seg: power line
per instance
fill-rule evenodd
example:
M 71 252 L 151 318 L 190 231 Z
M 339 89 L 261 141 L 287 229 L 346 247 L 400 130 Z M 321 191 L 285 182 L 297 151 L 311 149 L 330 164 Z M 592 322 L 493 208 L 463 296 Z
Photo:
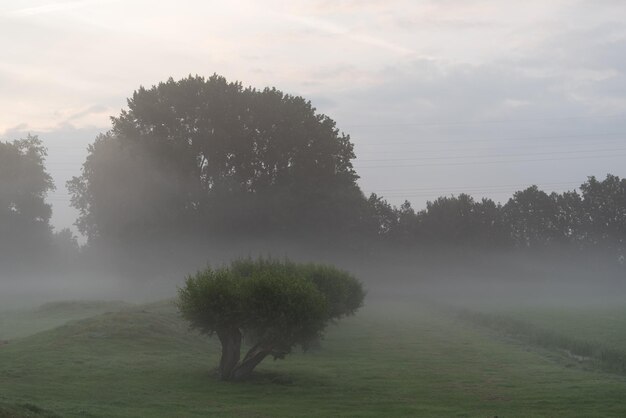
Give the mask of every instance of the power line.
M 524 150 L 535 149 L 549 149 L 558 147 L 558 149 L 563 149 L 563 147 L 575 147 L 588 146 L 589 142 L 579 143 L 555 144 L 548 145 L 543 143 L 541 147 L 537 144 L 533 144 L 510 147 L 495 147 L 497 146 L 464 148 L 451 147 L 435 149 L 430 148 L 422 149 L 399 149 L 388 151 L 361 151 L 357 152 L 357 159 L 362 155 L 391 155 L 399 153 L 403 155 L 410 154 L 422 154 L 458 152 L 481 151 L 491 151 L 489 150 L 506 151 Z M 624 141 L 621 139 L 617 141 L 613 140 L 605 141 L 595 145 L 612 145 L 616 142 L 620 142 Z
M 447 139 L 423 141 L 418 140 L 396 141 L 383 141 L 368 143 L 361 140 L 355 140 L 354 143 L 357 146 L 385 146 L 391 144 L 414 144 L 419 145 L 430 144 L 453 143 L 491 142 L 503 142 L 548 140 L 559 139 L 582 138 L 611 137 L 612 136 L 626 136 L 626 133 L 622 132 L 612 132 L 610 133 L 578 134 L 570 135 L 535 136 L 528 137 L 490 138 L 476 138 L 454 139 L 453 140 Z M 622 138 L 617 139 L 622 141 Z
M 461 156 L 431 157 L 409 158 L 398 158 L 376 159 L 369 159 L 359 160 L 362 162 L 409 161 L 436 160 L 445 160 L 465 158 L 474 158 L 497 157 L 515 157 L 528 156 L 541 155 L 564 154 L 575 154 L 597 152 L 611 152 L 626 151 L 626 148 L 617 148 L 615 149 L 586 150 L 566 151 L 538 152 L 536 153 L 521 153 L 486 155 L 477 155 L 469 156 L 465 155 Z
M 465 165 L 488 164 L 500 164 L 504 163 L 508 164 L 513 163 L 530 162 L 553 161 L 576 160 L 581 160 L 593 158 L 609 158 L 626 157 L 626 154 L 612 154 L 614 155 L 594 156 L 573 157 L 567 158 L 554 158 L 532 159 L 510 160 L 482 161 L 461 162 L 453 163 L 430 163 L 406 165 L 385 165 L 363 166 L 355 166 L 355 168 L 363 169 L 378 168 L 400 168 L 417 167 L 440 166 L 458 166 Z
M 377 189 L 378 191 L 389 192 L 409 192 L 422 191 L 426 192 L 433 191 L 458 190 L 470 188 L 475 189 L 480 187 L 485 189 L 496 188 L 509 188 L 528 187 L 529 184 L 533 184 L 545 186 L 562 186 L 579 185 L 582 183 L 579 181 L 577 182 L 556 182 L 542 183 L 532 182 L 524 184 L 510 184 L 494 185 L 472 186 L 458 186 L 434 187 L 420 188 L 398 189 Z
M 554 121 L 594 119 L 626 118 L 626 115 L 622 114 L 615 114 L 613 115 L 586 115 L 574 116 L 552 117 L 517 119 L 508 119 L 468 121 L 443 121 L 427 122 L 423 121 L 419 122 L 395 123 L 373 124 L 352 124 L 342 125 L 345 127 L 366 127 L 370 128 L 383 127 L 408 126 L 446 126 L 469 125 L 495 124 L 506 123 L 524 122 L 547 121 Z
M 506 157 L 515 157 L 541 155 L 566 154 L 608 152 L 613 152 L 626 151 L 626 148 L 595 149 L 590 149 L 563 151 L 553 151 L 530 153 L 515 153 L 505 154 L 483 155 L 468 155 L 456 156 L 434 157 L 404 158 L 365 159 L 356 159 L 357 162 L 369 162 L 392 161 L 410 161 L 433 160 L 441 160 L 467 158 Z M 49 164 L 56 171 L 75 171 L 77 164 L 70 161 L 60 161 Z M 489 150 L 493 148 L 480 148 L 478 149 L 455 149 L 451 151 L 458 151 Z M 443 150 L 442 151 L 448 152 L 451 150 Z

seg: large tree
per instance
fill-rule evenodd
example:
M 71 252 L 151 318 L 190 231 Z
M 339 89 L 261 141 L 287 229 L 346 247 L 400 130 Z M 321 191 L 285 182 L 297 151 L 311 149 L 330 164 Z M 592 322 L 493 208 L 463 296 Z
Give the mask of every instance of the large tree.
M 236 380 L 244 378 L 266 357 L 283 358 L 297 345 L 307 348 L 313 343 L 318 341 L 329 322 L 354 313 L 363 304 L 364 292 L 360 282 L 348 273 L 329 266 L 309 264 L 299 264 L 268 259 L 234 261 L 229 267 L 218 269 L 207 269 L 187 278 L 185 286 L 179 290 L 178 306 L 183 316 L 195 328 L 209 335 L 217 334 L 222 346 L 222 352 L 219 369 L 221 380 Z M 240 354 L 242 341 L 251 346 L 242 360 Z
M 30 136 L 26 138 L 9 142 L 0 142 L 0 257 L 6 263 L 30 262 L 48 245 L 52 236 L 49 221 L 51 214 L 51 206 L 45 202 L 46 194 L 55 188 L 52 179 L 45 169 L 46 150 L 41 141 L 35 136 Z
M 209 78 L 192 76 L 176 81 L 172 79 L 147 89 L 140 87 L 128 101 L 128 109 L 113 119 L 112 131 L 98 139 L 90 149 L 82 174 L 69 183 L 74 205 L 81 213 L 78 225 L 90 238 L 109 236 L 126 237 L 164 228 L 174 230 L 192 230 L 196 232 L 261 233 L 287 231 L 337 231 L 348 226 L 355 218 L 355 210 L 364 202 L 351 161 L 355 156 L 349 136 L 340 133 L 332 119 L 317 112 L 310 102 L 299 96 L 291 96 L 273 88 L 258 90 L 214 75 Z

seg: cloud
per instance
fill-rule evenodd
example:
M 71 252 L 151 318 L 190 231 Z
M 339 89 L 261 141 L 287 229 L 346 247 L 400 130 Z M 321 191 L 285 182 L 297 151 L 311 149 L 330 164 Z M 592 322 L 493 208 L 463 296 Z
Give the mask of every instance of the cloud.
M 95 114 L 99 116 L 103 113 L 107 113 L 110 109 L 110 108 L 101 104 L 97 104 L 88 107 L 85 109 L 75 113 L 66 118 L 66 122 L 76 121 Z
M 349 27 L 331 22 L 323 19 L 286 13 L 276 13 L 276 15 L 287 21 L 294 22 L 311 29 L 340 37 L 344 37 L 353 41 L 388 50 L 398 54 L 408 55 L 416 53 L 411 48 L 389 41 L 381 37 L 377 37 L 369 34 L 352 31 Z
M 62 12 L 84 7 L 109 3 L 120 0 L 75 0 L 77 1 L 55 2 L 42 5 L 11 10 L 0 15 L 10 17 L 28 17 L 59 12 Z

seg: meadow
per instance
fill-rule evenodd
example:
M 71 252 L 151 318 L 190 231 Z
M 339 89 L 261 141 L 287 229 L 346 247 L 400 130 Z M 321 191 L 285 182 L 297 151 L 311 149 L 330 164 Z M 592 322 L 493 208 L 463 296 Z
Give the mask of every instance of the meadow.
M 556 347 L 550 347 L 472 317 L 418 303 L 369 302 L 357 315 L 330 327 L 320 348 L 306 353 L 296 352 L 285 360 L 265 360 L 251 380 L 240 383 L 218 382 L 214 370 L 220 355 L 217 341 L 190 331 L 170 301 L 133 306 L 116 302 L 78 302 L 49 304 L 35 310 L 0 314 L 0 336 L 9 342 L 0 346 L 0 417 L 245 417 L 304 416 L 387 417 L 621 417 L 626 416 L 626 375 L 577 358 Z M 607 318 L 626 321 L 626 310 L 595 310 L 562 309 L 557 311 L 517 310 L 478 313 L 516 321 L 583 341 L 601 341 L 615 350 L 623 349 L 626 327 L 616 328 Z

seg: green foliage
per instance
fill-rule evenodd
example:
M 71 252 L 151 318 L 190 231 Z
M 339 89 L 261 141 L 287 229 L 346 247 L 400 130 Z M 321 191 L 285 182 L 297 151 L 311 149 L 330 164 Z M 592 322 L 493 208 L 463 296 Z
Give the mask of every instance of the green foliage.
M 179 290 L 178 306 L 182 316 L 190 322 L 192 326 L 210 335 L 217 333 L 224 344 L 225 336 L 242 334 L 248 343 L 276 357 L 281 357 L 290 352 L 294 346 L 299 345 L 306 349 L 313 342 L 318 340 L 329 322 L 354 313 L 362 305 L 365 294 L 360 283 L 348 273 L 330 266 L 311 264 L 301 264 L 261 258 L 256 260 L 248 259 L 234 261 L 230 266 L 217 269 L 208 268 L 187 279 L 184 287 Z M 239 351 L 238 346 L 231 349 Z M 225 350 L 231 350 L 224 345 Z
M 245 321 L 244 302 L 242 298 L 243 281 L 233 280 L 233 276 L 228 269 L 214 270 L 209 268 L 187 279 L 184 287 L 179 290 L 179 297 L 178 306 L 183 317 L 189 321 L 193 327 L 211 335 L 221 327 L 238 326 Z
M 300 266 L 301 274 L 312 282 L 319 291 L 325 296 L 327 304 L 327 315 L 329 319 L 339 319 L 344 316 L 354 314 L 362 305 L 365 294 L 361 284 L 352 277 L 348 272 L 339 270 L 331 266 L 315 264 L 310 263 Z
M 293 345 L 299 344 L 306 348 L 310 342 L 318 339 L 328 320 L 328 305 L 323 294 L 316 288 L 314 284 L 302 277 L 294 276 L 280 272 L 265 271 L 259 275 L 255 274 L 245 281 L 244 293 L 241 298 L 245 301 L 244 310 L 249 315 L 242 324 L 244 336 L 253 338 L 253 343 L 270 343 L 276 353 L 289 353 Z

